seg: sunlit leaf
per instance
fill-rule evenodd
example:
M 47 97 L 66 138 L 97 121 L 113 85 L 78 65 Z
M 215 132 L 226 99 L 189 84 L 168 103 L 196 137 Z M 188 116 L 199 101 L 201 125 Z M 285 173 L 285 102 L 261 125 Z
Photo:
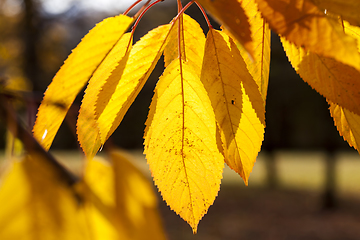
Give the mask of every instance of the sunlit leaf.
M 342 22 L 344 28 L 344 32 L 350 36 L 356 39 L 357 41 L 357 45 L 359 53 L 360 51 L 360 27 L 353 26 L 348 23 L 349 22 L 343 21 Z
M 340 16 L 344 20 L 350 21 L 349 22 L 354 25 L 360 26 L 360 1 L 356 0 L 311 0 L 323 11 L 326 11 Z
M 79 113 L 77 124 L 77 131 L 78 139 L 83 150 L 88 158 L 93 158 L 102 144 L 100 137 L 100 132 L 101 126 L 99 126 L 97 121 L 99 117 L 98 112 L 101 112 L 109 101 L 109 99 L 114 91 L 117 84 L 121 78 L 129 55 L 132 44 L 131 33 L 125 33 L 122 37 L 118 43 L 117 43 L 97 69 L 90 80 L 85 93 Z M 97 104 L 97 99 L 101 100 L 103 104 Z
M 306 51 L 310 51 L 324 57 L 330 57 L 340 62 L 352 66 L 360 71 L 360 55 L 357 50 L 357 44 L 355 39 L 345 34 L 341 25 L 338 20 L 327 16 L 324 12 L 320 11 L 318 7 L 313 4 L 311 0 L 255 0 L 258 4 L 259 9 L 262 13 L 263 17 L 267 20 L 272 30 L 284 37 L 289 41 L 299 47 L 303 47 Z
M 96 104 L 96 115 L 99 115 L 98 124 L 100 131 L 101 144 L 104 144 L 105 142 L 119 125 L 128 109 L 144 85 L 162 54 L 172 24 L 168 24 L 156 28 L 148 33 L 135 44 L 132 49 L 121 79 L 118 81 L 117 85 L 101 89 L 99 97 Z M 105 91 L 109 92 L 108 88 L 113 89 L 112 95 L 106 95 Z
M 250 73 L 255 81 L 259 87 L 264 103 L 266 99 L 269 78 L 270 60 L 270 48 L 271 32 L 268 25 L 265 21 L 261 16 L 261 14 L 258 10 L 254 0 L 243 0 L 242 5 L 249 19 L 251 30 L 251 35 L 254 47 L 254 51 L 253 58 L 250 58 L 245 49 L 237 44 L 239 48 L 241 55 L 245 61 L 247 67 Z
M 360 145 L 360 116 L 351 112 L 348 110 L 336 104 L 330 102 L 330 113 L 334 120 L 334 122 L 340 134 L 349 144 L 349 145 L 353 147 L 360 152 L 359 143 Z
M 167 66 L 156 87 L 145 130 L 145 153 L 155 182 L 162 194 L 163 198 L 172 209 L 188 222 L 196 233 L 198 223 L 215 199 L 219 190 L 224 160 L 217 147 L 216 132 L 216 122 L 210 100 L 204 87 L 200 80 L 202 57 L 204 53 L 205 38 L 203 32 L 196 22 L 184 17 L 184 35 L 186 62 L 182 55 Z
M 91 76 L 131 24 L 133 19 L 123 15 L 110 18 L 104 20 L 100 23 L 87 34 L 69 56 L 48 87 L 41 105 L 38 111 L 37 118 L 33 131 L 35 137 L 42 145 L 45 149 L 49 149 L 56 134 L 60 126 L 63 121 L 68 110 L 75 98 L 88 81 Z
M 198 2 L 203 6 L 204 6 L 206 10 L 210 12 L 210 14 L 229 30 L 232 34 L 244 47 L 252 57 L 254 52 L 251 34 L 250 25 L 248 21 L 248 17 L 245 13 L 243 8 L 244 4 L 243 1 L 237 0 L 230 0 L 226 1 L 222 0 L 199 0 Z
M 360 72 L 354 68 L 339 62 L 331 58 L 326 58 L 310 52 L 306 52 L 302 49 L 295 46 L 284 39 L 282 39 L 283 45 L 290 62 L 305 82 L 306 82 L 328 100 L 350 110 L 356 114 L 360 114 L 360 92 L 357 90 L 360 89 Z
M 174 60 L 179 57 L 179 52 L 178 45 L 181 44 L 181 46 L 180 50 L 183 52 L 180 54 L 186 57 L 184 52 L 185 48 L 184 43 L 184 39 L 183 41 L 184 35 L 182 34 L 178 34 L 179 29 L 180 27 L 180 33 L 184 33 L 183 29 L 184 21 L 186 22 L 190 21 L 190 22 L 194 21 L 188 15 L 184 14 L 180 16 L 179 16 L 178 20 L 175 22 L 173 27 L 170 32 L 168 37 L 168 41 L 164 49 L 164 64 L 165 68 Z M 188 26 L 190 24 L 184 23 Z M 177 38 L 180 37 L 180 39 Z
M 205 52 L 201 78 L 208 93 L 214 109 L 216 119 L 218 123 L 222 139 L 225 159 L 226 163 L 239 174 L 247 184 L 249 176 L 261 147 L 264 131 L 265 109 L 261 94 L 257 85 L 248 71 L 246 65 L 239 52 L 234 42 L 225 34 L 216 30 L 211 29 L 208 34 L 205 48 Z

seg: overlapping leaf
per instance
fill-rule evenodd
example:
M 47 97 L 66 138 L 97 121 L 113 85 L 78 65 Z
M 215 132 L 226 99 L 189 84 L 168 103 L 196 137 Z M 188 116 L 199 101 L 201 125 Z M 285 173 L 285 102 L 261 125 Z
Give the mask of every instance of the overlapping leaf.
M 259 9 L 264 17 L 270 25 L 271 29 L 287 39 L 289 41 L 299 47 L 301 47 L 308 51 L 314 52 L 320 56 L 333 58 L 338 61 L 360 70 L 360 56 L 357 50 L 357 44 L 355 39 L 345 34 L 341 26 L 336 19 L 330 18 L 323 12 L 310 0 L 255 0 L 258 4 Z
M 345 33 L 350 36 L 357 40 L 357 45 L 359 53 L 360 51 L 360 27 L 353 26 L 348 23 L 347 21 L 342 21 L 342 23 L 344 30 Z
M 345 108 L 342 107 L 336 104 L 330 102 L 330 113 L 334 120 L 334 122 L 341 136 L 348 142 L 350 146 L 354 147 L 359 153 L 360 151 L 359 145 L 360 143 L 360 116 L 351 112 Z
M 120 40 L 110 52 L 107 57 L 100 65 L 90 80 L 83 99 L 79 114 L 77 125 L 77 133 L 80 144 L 83 150 L 88 157 L 91 158 L 95 155 L 98 150 L 103 143 L 100 138 L 101 127 L 97 124 L 98 116 L 97 112 L 101 112 L 108 102 L 118 83 L 122 76 L 130 51 L 132 44 L 132 37 L 131 33 L 125 33 Z M 104 104 L 97 104 L 102 107 L 101 111 L 97 111 L 96 100 L 100 97 Z M 102 94 L 99 96 L 100 90 Z
M 354 25 L 360 26 L 360 1 L 356 0 L 311 0 L 323 11 L 326 11 L 340 16 L 344 20 L 350 21 L 349 22 Z
M 235 0 L 230 0 L 226 1 L 220 0 L 198 0 L 206 9 L 208 11 L 218 20 L 218 22 L 225 26 L 231 33 L 244 47 L 249 54 L 253 56 L 254 51 L 252 41 L 250 25 L 248 21 L 248 17 L 245 13 L 243 6 L 243 1 Z
M 215 118 L 209 97 L 200 79 L 202 59 L 204 52 L 205 37 L 201 29 L 196 22 L 185 15 L 183 38 L 185 48 L 186 62 L 181 55 L 175 59 L 167 66 L 156 87 L 145 130 L 145 152 L 155 183 L 161 192 L 164 199 L 171 208 L 190 224 L 195 233 L 198 223 L 215 199 L 219 190 L 224 160 L 217 147 Z M 195 46 L 195 48 L 188 47 Z
M 84 37 L 79 45 L 75 48 L 56 75 L 51 83 L 48 87 L 41 105 L 38 111 L 36 123 L 33 130 L 35 138 L 40 142 L 45 149 L 49 149 L 56 134 L 70 106 L 79 92 L 84 87 L 91 76 L 96 70 L 100 64 L 131 24 L 133 19 L 123 15 L 118 16 L 106 19 L 101 22 Z
M 268 25 L 265 21 L 261 16 L 261 14 L 258 10 L 256 5 L 255 0 L 242 0 L 242 5 L 247 16 L 248 16 L 251 29 L 251 35 L 254 48 L 254 53 L 252 58 L 248 55 L 246 50 L 239 43 L 237 45 L 249 71 L 255 81 L 259 87 L 262 96 L 265 104 L 267 92 L 269 78 L 270 60 L 270 42 L 271 38 L 270 34 L 271 32 Z
M 201 78 L 208 93 L 213 106 L 218 124 L 223 145 L 225 160 L 228 165 L 238 173 L 239 173 L 247 185 L 250 172 L 251 172 L 262 143 L 264 131 L 265 113 L 265 109 L 261 94 L 257 85 L 248 71 L 246 65 L 239 52 L 234 42 L 224 33 L 211 29 L 208 34 L 205 49 L 205 53 Z
M 357 90 L 360 89 L 360 82 L 357 80 L 360 79 L 360 72 L 354 68 L 339 62 L 331 58 L 322 57 L 314 53 L 306 52 L 302 49 L 297 47 L 283 39 L 282 42 L 287 55 L 292 65 L 302 78 L 305 81 L 313 88 L 325 97 L 329 101 L 348 109 L 356 114 L 360 115 L 360 92 Z
M 116 86 L 110 86 L 114 88 L 114 93 L 110 96 L 103 92 L 108 90 L 104 88 L 100 90 L 99 98 L 96 101 L 96 114 L 98 116 L 98 125 L 100 129 L 100 135 L 101 143 L 104 144 L 105 142 L 118 126 L 123 118 L 128 109 L 144 85 L 162 54 L 168 37 L 169 32 L 172 27 L 172 24 L 168 24 L 156 28 L 140 39 L 133 47 L 122 76 Z

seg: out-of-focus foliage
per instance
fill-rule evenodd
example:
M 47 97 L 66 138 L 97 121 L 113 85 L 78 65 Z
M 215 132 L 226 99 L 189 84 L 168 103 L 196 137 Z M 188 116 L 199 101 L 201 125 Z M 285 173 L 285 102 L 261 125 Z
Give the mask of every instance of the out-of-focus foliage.
M 11 165 L 7 171 L 0 180 L 0 199 L 2 206 L 0 213 L 0 239 L 46 240 L 51 239 L 87 239 L 91 240 L 102 239 L 152 239 L 161 240 L 165 237 L 157 210 L 157 200 L 149 181 L 130 161 L 131 157 L 120 151 L 113 150 L 110 154 L 111 163 L 99 158 L 89 161 L 86 166 L 84 179 L 74 185 L 65 184 L 54 168 L 41 155 L 31 154 L 20 160 L 12 159 Z

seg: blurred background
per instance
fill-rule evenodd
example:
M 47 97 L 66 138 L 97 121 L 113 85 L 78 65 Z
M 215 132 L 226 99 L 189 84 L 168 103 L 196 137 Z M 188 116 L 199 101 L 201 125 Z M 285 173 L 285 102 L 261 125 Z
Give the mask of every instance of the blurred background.
M 159 199 L 165 226 L 169 239 L 360 239 L 360 174 L 360 159 L 358 153 L 346 143 L 338 133 L 328 110 L 328 105 L 325 99 L 303 82 L 288 62 L 278 37 L 273 33 L 272 41 L 270 77 L 266 109 L 266 126 L 265 138 L 262 149 L 249 181 L 249 187 L 245 187 L 239 176 L 225 167 L 224 179 L 218 198 L 200 223 L 197 235 L 193 236 L 190 228 Z M 9 89 L 31 93 L 22 107 L 24 118 L 30 128 L 34 122 L 36 111 L 48 84 L 71 51 L 94 25 L 107 17 L 117 15 L 128 8 L 135 0 L 0 0 L 0 80 L 2 85 Z M 134 153 L 136 163 L 150 178 L 150 174 L 142 154 L 144 125 L 155 85 L 163 70 L 163 62 L 161 58 L 157 66 L 120 125 L 111 138 L 112 143 Z M 82 98 L 81 94 L 76 100 L 52 145 L 52 150 L 60 159 L 73 168 L 81 155 L 75 133 L 76 117 Z M 144 16 L 135 32 L 135 42 L 148 31 L 159 25 L 168 23 L 177 13 L 176 0 L 166 0 L 152 8 Z M 201 12 L 193 5 L 186 11 L 207 31 L 206 23 Z M 4 149 L 6 140 L 5 126 L 0 124 L 0 149 Z M 138 7 L 129 14 L 134 14 Z

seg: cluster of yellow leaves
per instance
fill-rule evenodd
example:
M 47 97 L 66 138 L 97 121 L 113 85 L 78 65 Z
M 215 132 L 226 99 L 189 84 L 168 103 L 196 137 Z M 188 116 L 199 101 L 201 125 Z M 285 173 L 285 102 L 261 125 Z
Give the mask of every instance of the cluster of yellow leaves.
M 270 28 L 283 38 L 284 47 L 293 66 L 306 82 L 327 98 L 331 105 L 331 111 L 340 132 L 351 145 L 357 148 L 360 98 L 358 78 L 360 68 L 359 39 L 359 6 L 358 1 L 322 0 L 198 0 L 223 26 L 223 32 L 211 28 L 206 36 L 195 20 L 182 13 L 168 24 L 153 29 L 133 45 L 131 33 L 125 33 L 134 19 L 123 15 L 107 19 L 96 26 L 81 42 L 65 62 L 49 86 L 39 109 L 33 135 L 45 149 L 49 148 L 67 111 L 80 90 L 88 83 L 82 103 L 77 124 L 78 139 L 87 157 L 91 161 L 99 149 L 116 129 L 157 63 L 163 53 L 165 61 L 165 71 L 158 81 L 150 108 L 144 138 L 145 153 L 155 182 L 169 206 L 189 223 L 195 233 L 198 223 L 215 199 L 219 190 L 224 162 L 241 175 L 246 184 L 262 143 L 265 124 L 265 102 L 268 83 L 270 56 Z
M 164 233 L 157 210 L 157 200 L 150 183 L 138 169 L 132 165 L 128 156 L 122 152 L 113 150 L 110 154 L 111 163 L 99 158 L 95 158 L 87 162 L 83 180 L 72 187 L 64 183 L 53 168 L 41 156 L 34 154 L 29 155 L 21 160 L 13 160 L 11 166 L 1 179 L 0 198 L 2 209 L 0 213 L 0 239 L 23 239 L 30 240 L 65 239 L 69 240 L 87 239 L 91 240 L 102 239 L 141 239 L 165 239 Z

